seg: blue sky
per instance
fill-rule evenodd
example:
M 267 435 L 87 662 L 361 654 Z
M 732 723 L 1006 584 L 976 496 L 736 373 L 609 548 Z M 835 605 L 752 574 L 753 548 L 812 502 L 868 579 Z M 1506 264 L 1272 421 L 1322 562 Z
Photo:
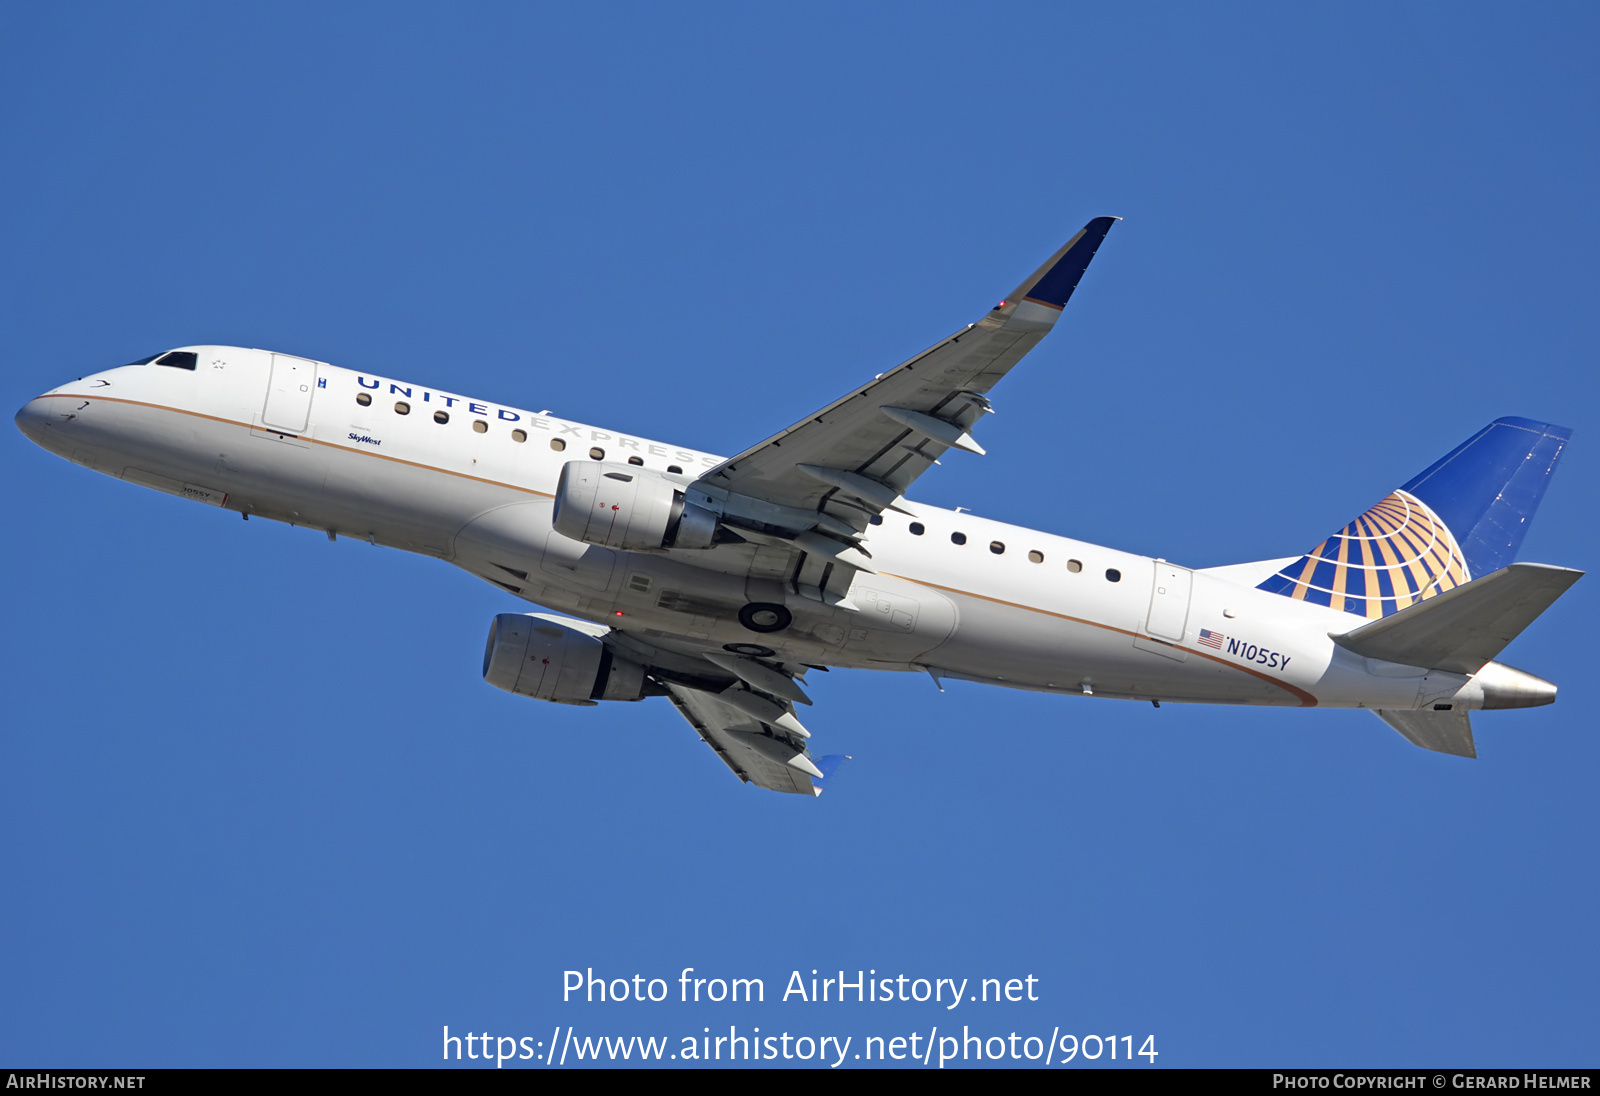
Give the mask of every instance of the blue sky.
M 1056 332 L 995 391 L 981 459 L 956 455 L 917 485 L 923 500 L 1201 567 L 1302 552 L 1497 415 L 1528 415 L 1576 431 L 1521 557 L 1591 569 L 1596 529 L 1596 13 L 1588 6 L 1142 7 L 274 5 L 12 5 L 0 17 L 3 392 L 12 408 L 63 380 L 175 345 L 211 341 L 277 349 L 722 453 L 738 452 L 977 317 L 1092 215 L 1122 215 Z M 740 787 L 663 701 L 576 711 L 499 694 L 477 672 L 489 620 L 519 603 L 445 564 L 222 513 L 99 476 L 48 455 L 13 430 L 0 434 L 7 513 L 0 808 L 0 1062 L 19 1065 L 432 1065 L 443 1028 L 548 1039 L 550 1030 L 680 1036 L 729 1025 L 864 1038 L 967 1022 L 975 1032 L 1154 1034 L 1160 1065 L 1595 1064 L 1596 738 L 1586 699 L 1597 595 L 1585 579 L 1507 651 L 1504 659 L 1563 686 L 1553 708 L 1479 715 L 1476 763 L 1420 752 L 1364 712 L 1136 706 L 839 671 L 813 682 L 818 742 L 856 757 L 826 796 L 810 803 Z M 1042 1000 L 944 1014 L 928 1005 L 812 1006 L 772 1001 L 794 969 L 966 978 L 1037 976 Z M 562 1004 L 562 970 L 674 979 L 686 968 L 767 981 L 765 1006 Z

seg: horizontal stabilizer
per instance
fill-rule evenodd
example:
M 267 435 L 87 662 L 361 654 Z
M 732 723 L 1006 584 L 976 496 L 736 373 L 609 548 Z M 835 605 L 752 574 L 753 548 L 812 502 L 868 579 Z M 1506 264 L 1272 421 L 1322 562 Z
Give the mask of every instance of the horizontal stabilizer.
M 1379 710 L 1375 713 L 1386 723 L 1415 745 L 1425 749 L 1457 756 L 1477 758 L 1468 712 L 1464 710 L 1445 711 L 1427 710 Z
M 1348 632 L 1330 636 L 1338 645 L 1361 656 L 1407 665 L 1471 675 L 1494 658 L 1582 575 L 1582 571 L 1535 563 L 1515 563 Z

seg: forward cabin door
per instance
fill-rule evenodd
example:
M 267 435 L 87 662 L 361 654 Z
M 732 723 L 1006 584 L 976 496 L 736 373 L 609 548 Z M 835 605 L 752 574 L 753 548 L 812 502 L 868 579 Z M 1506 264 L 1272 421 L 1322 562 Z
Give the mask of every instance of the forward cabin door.
M 1184 637 L 1191 596 L 1193 574 L 1190 570 L 1157 560 L 1154 564 L 1155 574 L 1146 628 L 1151 635 L 1174 642 L 1181 642 Z
M 271 373 L 262 419 L 263 424 L 296 435 L 304 432 L 307 426 L 312 398 L 316 383 L 317 362 L 289 355 L 273 354 Z

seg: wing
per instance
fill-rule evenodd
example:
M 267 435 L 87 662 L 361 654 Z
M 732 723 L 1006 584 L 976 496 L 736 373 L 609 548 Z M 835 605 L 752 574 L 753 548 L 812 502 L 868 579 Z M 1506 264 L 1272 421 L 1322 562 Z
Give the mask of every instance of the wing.
M 982 454 L 969 431 L 991 409 L 986 393 L 1051 330 L 1116 218 L 1095 218 L 982 319 L 794 425 L 702 475 L 689 499 L 718 513 L 724 525 L 748 541 L 792 549 L 798 558 L 793 580 L 797 591 L 816 600 L 840 604 L 856 571 L 872 569 L 859 540 L 872 518 L 887 508 L 909 513 L 900 500 L 913 481 L 951 447 Z
M 675 684 L 667 684 L 672 702 L 706 742 L 740 779 L 766 789 L 788 793 L 820 795 L 827 776 L 842 758 L 835 756 L 812 760 L 803 742 L 755 718 L 747 710 L 735 706 L 720 694 Z
M 666 695 L 693 728 L 742 781 L 780 792 L 820 795 L 826 780 L 846 757 L 838 755 L 813 758 L 808 748 L 810 734 L 795 715 L 796 705 L 812 704 L 797 679 L 806 673 L 808 666 L 737 655 L 681 639 L 605 629 L 602 638 L 609 651 L 643 667 L 652 684 L 651 695 Z

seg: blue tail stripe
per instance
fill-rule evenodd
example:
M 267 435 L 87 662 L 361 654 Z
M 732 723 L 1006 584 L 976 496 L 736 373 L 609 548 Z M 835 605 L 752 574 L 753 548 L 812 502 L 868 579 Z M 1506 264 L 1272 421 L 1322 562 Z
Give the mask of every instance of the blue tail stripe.
M 1567 428 L 1510 416 L 1494 421 L 1402 487 L 1427 504 L 1455 534 L 1473 578 L 1510 565 L 1521 545 L 1529 523 L 1542 498 L 1571 430 Z
M 1281 573 L 1275 574 L 1259 584 L 1258 588 L 1265 591 L 1287 595 L 1292 592 L 1295 583 L 1289 578 Z
M 1485 427 L 1416 477 L 1277 574 L 1260 583 L 1257 588 L 1368 617 L 1383 616 L 1513 563 L 1570 433 L 1568 428 L 1521 418 L 1501 418 Z

